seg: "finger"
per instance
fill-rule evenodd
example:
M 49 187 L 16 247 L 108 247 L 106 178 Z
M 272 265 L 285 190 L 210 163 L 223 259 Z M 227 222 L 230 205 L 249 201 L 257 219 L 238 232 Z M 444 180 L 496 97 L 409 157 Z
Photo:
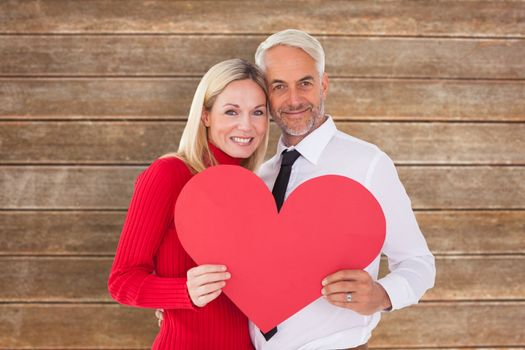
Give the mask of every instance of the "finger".
M 156 309 L 155 314 L 155 315 L 159 320 L 159 321 L 163 320 L 163 309 Z
M 188 277 L 188 278 L 187 282 L 188 286 L 200 286 L 216 282 L 228 280 L 231 276 L 232 275 L 228 272 L 222 272 L 218 273 L 209 273 L 195 277 Z
M 195 277 L 203 274 L 219 272 L 223 272 L 227 270 L 226 266 L 222 265 L 216 265 L 208 264 L 206 265 L 200 265 L 192 268 L 187 271 L 187 277 Z
M 194 293 L 196 295 L 200 297 L 217 291 L 218 290 L 222 289 L 225 285 L 226 283 L 222 281 L 220 282 L 219 282 L 208 284 L 195 288 Z
M 358 287 L 358 282 L 352 281 L 338 281 L 326 285 L 322 288 L 321 293 L 326 296 L 335 293 L 344 293 L 353 292 L 357 291 Z
M 324 279 L 323 278 L 322 284 L 323 286 L 337 281 L 346 280 L 359 280 L 365 277 L 362 275 L 364 274 L 368 275 L 365 271 L 361 270 L 340 270 L 328 276 Z
M 333 293 L 335 294 L 326 295 L 326 300 L 330 302 L 331 303 L 347 303 L 345 304 L 359 302 L 359 295 L 356 293 L 351 293 L 352 297 L 351 301 L 348 301 L 347 296 L 348 298 L 348 293 Z
M 215 299 L 221 294 L 222 290 L 216 290 L 218 291 L 201 296 L 197 298 L 197 304 L 195 305 L 202 307 L 204 306 Z
M 353 302 L 339 302 L 335 301 L 337 302 L 332 302 L 330 303 L 336 306 L 348 309 L 351 309 L 355 311 L 355 303 Z

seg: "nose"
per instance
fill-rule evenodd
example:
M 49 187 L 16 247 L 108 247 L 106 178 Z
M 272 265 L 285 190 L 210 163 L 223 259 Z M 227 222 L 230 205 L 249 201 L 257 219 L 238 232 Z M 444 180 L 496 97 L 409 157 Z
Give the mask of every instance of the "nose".
M 288 89 L 288 104 L 293 106 L 301 103 L 300 95 L 295 87 L 292 87 Z
M 253 128 L 253 121 L 249 113 L 243 113 L 241 116 L 241 118 L 239 118 L 238 129 L 242 131 L 251 131 Z

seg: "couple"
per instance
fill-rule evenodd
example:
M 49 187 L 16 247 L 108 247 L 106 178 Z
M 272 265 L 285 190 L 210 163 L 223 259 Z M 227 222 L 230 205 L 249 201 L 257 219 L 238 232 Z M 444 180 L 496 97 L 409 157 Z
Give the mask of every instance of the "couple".
M 417 303 L 427 289 L 433 286 L 435 275 L 434 259 L 416 222 L 409 199 L 389 157 L 373 145 L 338 131 L 331 117 L 324 113 L 324 103 L 328 89 L 328 78 L 324 70 L 324 51 L 319 42 L 304 31 L 286 30 L 268 37 L 258 48 L 255 57 L 257 67 L 239 59 L 227 60 L 212 67 L 203 77 L 196 91 L 177 153 L 157 159 L 138 177 L 109 279 L 109 292 L 119 303 L 141 307 L 164 309 L 162 325 L 153 345 L 153 349 L 229 350 L 254 349 L 366 349 L 368 340 L 379 321 L 381 312 L 398 309 Z M 285 197 L 304 181 L 326 174 L 342 175 L 360 182 L 377 198 L 385 214 L 387 233 L 382 252 L 388 257 L 390 273 L 377 281 L 380 255 L 365 270 L 343 270 L 335 272 L 319 283 L 320 298 L 266 334 L 262 334 L 221 291 L 231 277 L 225 265 L 196 265 L 182 248 L 174 224 L 173 209 L 179 193 L 193 175 L 215 164 L 236 164 L 256 172 L 272 190 L 279 207 Z M 269 114 L 282 131 L 276 155 L 259 168 L 265 154 L 268 141 Z

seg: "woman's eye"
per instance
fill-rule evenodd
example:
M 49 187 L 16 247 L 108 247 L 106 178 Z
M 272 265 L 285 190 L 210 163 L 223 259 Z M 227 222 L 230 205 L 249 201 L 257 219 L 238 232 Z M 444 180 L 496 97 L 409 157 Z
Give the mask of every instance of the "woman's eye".
M 225 113 L 227 115 L 235 115 L 237 114 L 235 110 L 226 110 Z
M 254 110 L 254 115 L 259 116 L 263 116 L 265 114 L 264 111 L 260 110 L 256 110 L 255 112 Z

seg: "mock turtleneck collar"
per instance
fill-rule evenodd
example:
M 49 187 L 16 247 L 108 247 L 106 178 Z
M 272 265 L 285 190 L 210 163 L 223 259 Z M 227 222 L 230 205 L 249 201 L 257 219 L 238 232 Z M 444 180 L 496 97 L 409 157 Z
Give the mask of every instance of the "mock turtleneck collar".
M 209 141 L 208 140 L 208 145 L 211 152 L 215 158 L 218 163 L 218 164 L 235 165 L 239 165 L 243 159 L 239 158 L 232 157 L 214 145 Z

